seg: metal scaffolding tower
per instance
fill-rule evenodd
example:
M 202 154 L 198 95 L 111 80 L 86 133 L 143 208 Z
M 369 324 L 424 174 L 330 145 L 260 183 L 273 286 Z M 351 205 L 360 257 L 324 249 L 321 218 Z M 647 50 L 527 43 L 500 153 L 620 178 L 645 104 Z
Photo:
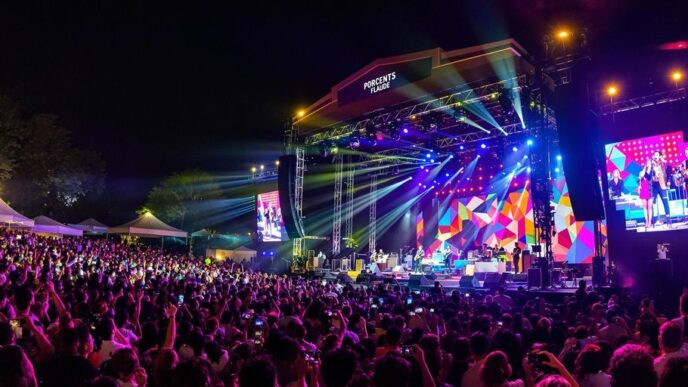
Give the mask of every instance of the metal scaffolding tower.
M 300 222 L 303 215 L 303 191 L 305 167 L 305 148 L 301 146 L 295 147 L 296 161 L 295 191 L 295 201 L 294 206 Z M 303 254 L 304 246 L 304 242 L 303 238 L 293 238 L 293 257 L 301 257 Z
M 377 175 L 373 175 L 371 178 L 369 206 L 369 251 L 372 255 L 376 250 L 376 242 L 377 210 L 377 200 L 376 196 L 377 186 Z
M 346 186 L 346 201 L 345 224 L 345 238 L 348 242 L 347 243 L 352 243 L 353 233 L 354 204 L 354 188 L 355 170 L 353 164 L 349 161 L 349 168 L 347 173 Z
M 332 227 L 332 257 L 338 257 L 341 252 L 341 234 L 342 212 L 342 199 L 343 177 L 344 174 L 343 169 L 343 162 L 344 158 L 340 153 L 333 156 L 333 162 L 335 163 L 334 194 L 333 222 Z

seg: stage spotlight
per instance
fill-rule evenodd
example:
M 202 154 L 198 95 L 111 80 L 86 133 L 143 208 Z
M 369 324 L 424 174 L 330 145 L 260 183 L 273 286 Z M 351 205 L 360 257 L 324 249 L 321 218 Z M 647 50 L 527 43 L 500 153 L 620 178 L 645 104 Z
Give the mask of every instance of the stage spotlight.
M 257 169 L 256 167 L 252 167 L 251 170 L 252 173 L 256 173 Z
M 431 155 L 429 152 L 427 155 L 426 153 L 426 158 L 428 158 L 428 160 L 431 156 Z
M 462 150 L 464 150 L 464 145 L 460 145 L 459 149 Z
M 531 172 L 531 167 L 528 167 L 526 171 L 529 173 Z
M 280 161 L 278 160 L 276 160 L 275 163 L 276 166 L 279 166 L 280 165 Z
M 403 131 L 404 134 L 408 134 L 409 132 L 408 128 L 404 128 Z
M 515 145 L 512 149 L 513 152 L 517 152 L 518 150 L 518 149 Z
M 679 70 L 674 70 L 673 72 L 672 70 L 671 76 L 672 80 L 676 82 L 681 81 L 683 77 L 683 73 Z
M 555 173 L 559 173 L 560 169 L 559 171 L 559 168 L 556 168 L 554 169 Z
M 261 172 L 262 171 L 266 168 L 265 167 L 264 165 L 260 165 Z
M 607 85 L 606 91 L 607 95 L 611 97 L 615 96 L 619 93 L 619 89 L 618 86 L 614 85 L 609 85 L 608 87 Z
M 449 177 L 449 173 L 445 173 L 445 176 L 448 177 Z
M 304 110 L 300 110 L 297 112 L 297 116 L 299 117 L 303 117 L 305 116 L 305 112 Z
M 422 187 L 422 183 L 418 183 L 419 188 L 421 185 Z
M 431 159 L 430 162 L 433 163 L 436 161 L 433 159 Z
M 559 40 L 565 40 L 569 38 L 570 36 L 570 32 L 566 30 L 559 30 L 556 35 Z
M 480 145 L 481 149 L 485 149 L 486 147 L 486 143 L 485 145 L 484 143 Z
M 529 139 L 528 139 L 526 143 L 527 143 L 528 147 L 529 146 L 533 145 L 533 140 Z
M 562 160 L 562 156 L 561 155 L 557 155 L 556 157 L 557 161 L 561 161 Z

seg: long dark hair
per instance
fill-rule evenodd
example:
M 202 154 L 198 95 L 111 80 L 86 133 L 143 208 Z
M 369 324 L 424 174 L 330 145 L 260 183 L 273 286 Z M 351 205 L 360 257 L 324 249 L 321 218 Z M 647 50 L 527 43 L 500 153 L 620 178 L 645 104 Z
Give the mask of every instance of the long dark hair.
M 575 361 L 575 373 L 578 380 L 582 380 L 587 375 L 595 374 L 601 371 L 605 371 L 607 367 L 608 359 L 606 359 L 604 354 L 599 346 L 595 344 L 587 344 L 581 351 Z

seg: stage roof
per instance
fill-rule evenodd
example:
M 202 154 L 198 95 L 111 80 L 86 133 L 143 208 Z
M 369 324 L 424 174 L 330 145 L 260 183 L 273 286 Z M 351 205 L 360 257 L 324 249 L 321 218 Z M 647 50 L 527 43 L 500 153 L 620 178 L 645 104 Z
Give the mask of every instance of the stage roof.
M 436 98 L 455 88 L 479 83 L 483 81 L 510 78 L 526 74 L 533 74 L 534 68 L 527 58 L 527 51 L 512 39 L 506 39 L 501 41 L 449 51 L 438 48 L 380 59 L 374 61 L 334 86 L 329 93 L 305 109 L 303 117 L 295 117 L 294 121 L 298 124 L 299 135 L 308 135 L 316 133 L 320 130 L 350 121 L 362 116 L 411 102 L 420 102 Z

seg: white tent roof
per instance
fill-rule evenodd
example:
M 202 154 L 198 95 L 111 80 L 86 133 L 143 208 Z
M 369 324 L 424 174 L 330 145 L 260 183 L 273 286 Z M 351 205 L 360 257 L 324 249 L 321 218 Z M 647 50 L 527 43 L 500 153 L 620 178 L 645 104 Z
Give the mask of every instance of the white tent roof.
M 132 221 L 119 226 L 110 228 L 109 231 L 110 234 L 125 234 L 142 237 L 187 237 L 187 232 L 177 229 L 166 224 L 150 213 L 146 213 L 133 221 Z
M 108 227 L 93 218 L 89 218 L 77 224 L 69 224 L 70 227 L 76 228 L 90 234 L 104 234 L 108 232 Z
M 41 215 L 36 217 L 33 219 L 35 224 L 32 230 L 35 232 L 52 234 L 63 235 L 82 236 L 83 232 L 82 230 L 68 226 L 50 218 L 46 216 Z
M 30 227 L 34 226 L 34 221 L 20 214 L 12 208 L 0 197 L 0 223 L 16 224 L 21 226 Z

